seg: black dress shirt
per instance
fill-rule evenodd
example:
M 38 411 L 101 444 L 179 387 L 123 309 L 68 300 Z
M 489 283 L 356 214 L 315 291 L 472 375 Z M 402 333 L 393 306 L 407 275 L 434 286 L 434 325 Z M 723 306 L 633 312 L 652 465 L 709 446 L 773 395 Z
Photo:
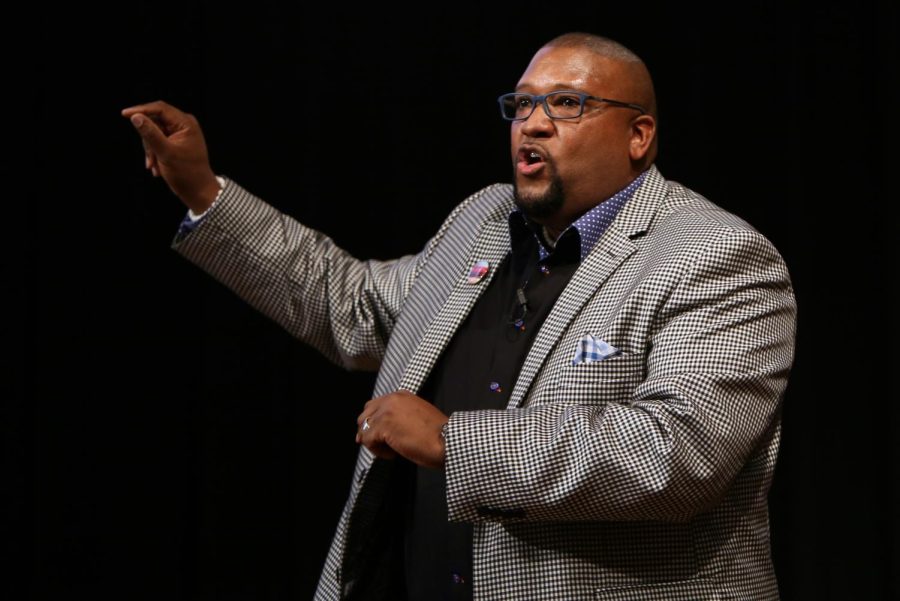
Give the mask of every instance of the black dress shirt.
M 518 213 L 511 216 L 513 237 L 512 251 L 499 266 L 489 286 L 449 344 L 420 393 L 448 415 L 457 410 L 505 410 L 515 380 L 541 324 L 579 264 L 580 244 L 577 230 L 571 230 L 559 240 L 554 251 L 544 260 L 539 260 L 538 243 Z M 471 599 L 472 551 L 472 526 L 466 523 L 447 522 L 445 478 L 442 471 L 419 468 L 416 473 L 406 532 L 406 576 L 409 598 L 413 600 Z

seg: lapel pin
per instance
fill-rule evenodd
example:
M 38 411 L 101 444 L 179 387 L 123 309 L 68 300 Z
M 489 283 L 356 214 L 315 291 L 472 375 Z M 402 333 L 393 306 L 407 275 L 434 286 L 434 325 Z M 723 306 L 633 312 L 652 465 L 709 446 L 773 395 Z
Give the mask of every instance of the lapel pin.
M 488 272 L 489 268 L 489 262 L 481 260 L 475 263 L 470 270 L 467 280 L 468 284 L 475 284 L 481 281 Z

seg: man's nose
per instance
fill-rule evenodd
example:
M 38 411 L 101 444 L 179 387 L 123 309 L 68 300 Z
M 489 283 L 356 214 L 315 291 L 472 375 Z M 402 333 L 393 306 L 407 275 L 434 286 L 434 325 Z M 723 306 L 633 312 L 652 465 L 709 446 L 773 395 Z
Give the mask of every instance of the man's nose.
M 531 114 L 528 118 L 521 122 L 521 133 L 527 136 L 534 137 L 545 137 L 552 134 L 555 127 L 552 120 L 548 115 L 546 106 L 544 102 L 540 102 L 535 107 Z

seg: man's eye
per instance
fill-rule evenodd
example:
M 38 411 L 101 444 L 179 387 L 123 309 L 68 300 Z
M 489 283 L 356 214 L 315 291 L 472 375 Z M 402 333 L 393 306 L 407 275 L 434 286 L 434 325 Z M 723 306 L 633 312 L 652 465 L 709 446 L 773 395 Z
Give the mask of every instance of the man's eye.
M 565 108 L 575 108 L 580 106 L 580 101 L 579 97 L 570 95 L 559 94 L 553 96 L 551 101 L 554 106 Z
M 532 105 L 532 99 L 529 97 L 523 97 L 525 96 L 517 98 L 516 104 L 518 108 L 530 108 Z

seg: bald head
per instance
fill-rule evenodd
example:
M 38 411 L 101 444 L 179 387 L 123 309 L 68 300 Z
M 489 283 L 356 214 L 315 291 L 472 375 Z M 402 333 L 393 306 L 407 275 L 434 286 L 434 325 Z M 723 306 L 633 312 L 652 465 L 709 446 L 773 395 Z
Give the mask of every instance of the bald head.
M 557 47 L 586 48 L 602 56 L 628 62 L 642 63 L 641 59 L 632 51 L 623 45 L 611 39 L 594 34 L 579 32 L 571 32 L 559 36 L 546 43 L 544 47 Z
M 654 119 L 658 119 L 655 94 L 651 76 L 646 66 L 640 57 L 623 45 L 608 38 L 592 34 L 580 32 L 572 32 L 558 36 L 545 44 L 543 48 L 569 48 L 586 49 L 598 56 L 617 63 L 622 76 L 621 84 L 625 93 L 630 94 L 625 100 L 642 106 Z

